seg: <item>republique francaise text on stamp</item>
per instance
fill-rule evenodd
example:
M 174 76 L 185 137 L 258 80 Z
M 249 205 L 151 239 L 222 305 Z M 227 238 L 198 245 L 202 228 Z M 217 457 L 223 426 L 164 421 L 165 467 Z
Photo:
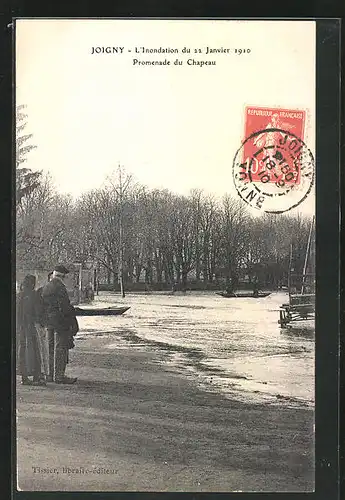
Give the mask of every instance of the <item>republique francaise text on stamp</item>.
M 310 150 L 303 141 L 305 116 L 305 111 L 270 108 L 259 108 L 247 107 L 246 115 L 245 139 L 236 153 L 233 163 L 233 181 L 239 196 L 253 208 L 270 213 L 283 213 L 299 205 L 307 197 L 311 190 L 314 182 L 314 159 Z

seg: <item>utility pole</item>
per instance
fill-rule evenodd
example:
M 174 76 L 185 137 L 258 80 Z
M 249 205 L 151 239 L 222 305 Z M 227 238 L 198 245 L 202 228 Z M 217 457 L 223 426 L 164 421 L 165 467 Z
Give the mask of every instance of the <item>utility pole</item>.
M 291 290 L 291 274 L 293 270 L 292 265 L 293 246 L 291 243 L 290 246 L 289 260 L 288 277 L 288 292 L 290 296 Z
M 308 238 L 307 247 L 306 251 L 304 264 L 303 269 L 302 288 L 301 294 L 302 293 L 303 294 L 305 286 L 306 279 L 306 275 L 309 257 L 310 257 L 310 250 L 312 235 L 315 220 L 315 216 L 313 216 L 310 227 Z

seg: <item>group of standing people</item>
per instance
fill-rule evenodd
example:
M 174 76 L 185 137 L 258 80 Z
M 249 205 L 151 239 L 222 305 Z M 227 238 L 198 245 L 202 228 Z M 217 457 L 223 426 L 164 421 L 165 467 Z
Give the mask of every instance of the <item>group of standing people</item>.
M 17 298 L 16 318 L 17 322 L 19 371 L 23 385 L 46 385 L 48 381 L 60 384 L 73 384 L 78 379 L 65 376 L 65 372 L 68 361 L 69 350 L 74 347 L 74 337 L 77 333 L 79 328 L 74 308 L 70 301 L 64 280 L 69 271 L 65 266 L 59 265 L 48 275 L 48 281 L 44 286 L 36 290 L 36 277 L 32 275 L 26 275 L 21 285 Z

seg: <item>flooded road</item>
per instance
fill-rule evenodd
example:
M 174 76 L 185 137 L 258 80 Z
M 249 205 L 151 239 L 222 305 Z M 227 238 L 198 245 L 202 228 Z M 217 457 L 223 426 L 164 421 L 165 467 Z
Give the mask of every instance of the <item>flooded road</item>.
M 123 316 L 107 317 L 79 317 L 80 331 L 75 340 L 81 340 L 89 335 L 100 335 L 109 337 L 109 349 L 119 349 L 124 342 L 130 342 L 133 348 L 146 345 L 167 351 L 167 363 L 197 378 L 199 383 L 208 389 L 223 393 L 227 396 L 243 401 L 294 406 L 314 406 L 314 323 L 298 323 L 289 329 L 281 329 L 278 324 L 280 304 L 287 301 L 286 293 L 274 293 L 267 297 L 258 299 L 248 298 L 224 298 L 212 292 L 189 292 L 185 294 L 167 294 L 162 293 L 138 294 L 130 293 L 123 299 L 117 294 L 101 293 L 96 299 L 94 306 L 127 305 L 131 307 Z

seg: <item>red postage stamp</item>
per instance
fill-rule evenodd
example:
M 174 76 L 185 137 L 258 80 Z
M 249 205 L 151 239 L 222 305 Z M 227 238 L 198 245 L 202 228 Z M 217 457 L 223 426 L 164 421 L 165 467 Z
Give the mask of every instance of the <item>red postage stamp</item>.
M 258 135 L 253 141 L 247 141 L 243 150 L 243 164 L 250 158 L 251 158 L 258 148 L 265 148 L 267 155 L 261 159 L 255 156 L 251 168 L 252 182 L 259 182 L 264 175 L 267 175 L 267 167 L 266 163 L 268 159 L 266 156 L 269 155 L 269 150 L 271 146 L 277 143 L 282 136 L 282 131 L 290 132 L 304 141 L 305 111 L 289 109 L 252 107 L 245 107 L 245 126 L 244 137 L 247 138 L 258 131 L 262 131 L 262 134 Z M 294 183 L 298 184 L 300 180 L 299 172 L 297 170 L 292 178 L 289 174 L 285 180 L 286 183 Z M 284 174 L 284 169 L 283 172 L 272 174 L 267 182 L 271 182 L 275 183 L 281 181 Z M 267 129 L 278 129 L 281 131 L 273 131 L 266 133 Z
M 233 164 L 233 178 L 236 189 L 240 197 L 253 208 L 273 213 L 281 213 L 297 206 L 306 198 L 311 190 L 314 180 L 314 157 L 304 141 L 306 112 L 301 110 L 279 108 L 245 107 L 245 125 L 244 136 L 241 146 L 236 153 Z

